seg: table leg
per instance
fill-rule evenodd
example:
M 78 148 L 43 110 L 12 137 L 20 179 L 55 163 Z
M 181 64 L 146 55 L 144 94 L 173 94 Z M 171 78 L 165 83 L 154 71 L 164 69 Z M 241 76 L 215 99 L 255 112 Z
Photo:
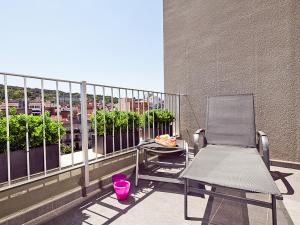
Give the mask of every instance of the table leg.
M 135 186 L 138 186 L 138 179 L 139 173 L 138 175 L 139 171 L 139 151 L 137 148 L 136 155 L 136 169 L 135 182 Z
M 188 211 L 187 207 L 188 208 L 187 204 L 188 204 L 187 200 L 188 188 L 188 184 L 187 179 L 184 179 L 184 217 L 187 221 L 188 217 L 188 214 L 187 209 Z
M 148 164 L 147 151 L 148 150 L 144 149 L 144 165 L 146 169 L 148 168 Z
M 185 140 L 184 142 L 185 153 L 186 159 L 185 166 L 186 168 L 189 162 L 189 151 L 188 144 Z

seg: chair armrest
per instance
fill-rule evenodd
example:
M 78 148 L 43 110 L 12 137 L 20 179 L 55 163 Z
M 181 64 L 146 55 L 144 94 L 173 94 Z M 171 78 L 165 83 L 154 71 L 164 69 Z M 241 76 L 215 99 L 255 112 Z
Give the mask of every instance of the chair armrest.
M 262 131 L 257 131 L 258 136 L 268 136 Z
M 267 136 L 263 131 L 257 131 L 258 143 L 258 148 L 259 152 L 262 152 L 264 162 L 269 171 L 270 169 L 270 165 L 269 148 L 269 144 Z
M 205 141 L 205 130 L 201 128 L 202 129 L 199 129 L 195 132 L 193 136 L 194 148 L 194 155 L 196 155 L 198 153 L 199 149 L 200 136 L 204 137 L 203 138 L 204 143 Z M 203 142 L 202 147 L 204 144 Z

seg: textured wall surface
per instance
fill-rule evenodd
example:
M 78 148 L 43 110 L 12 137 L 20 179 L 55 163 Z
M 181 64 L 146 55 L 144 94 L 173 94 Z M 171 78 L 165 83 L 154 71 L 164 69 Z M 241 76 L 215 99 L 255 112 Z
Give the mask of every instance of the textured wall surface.
M 209 1 L 203 0 L 164 0 L 164 56 L 165 78 L 165 91 L 174 92 L 188 95 L 181 98 L 181 132 L 187 138 L 191 139 L 191 134 L 199 127 L 205 127 L 206 96 L 245 93 L 254 93 L 255 97 L 256 119 L 257 129 L 265 131 L 268 135 L 270 144 L 271 158 L 290 161 L 300 161 L 300 39 L 300 0 L 294 0 L 213 0 Z

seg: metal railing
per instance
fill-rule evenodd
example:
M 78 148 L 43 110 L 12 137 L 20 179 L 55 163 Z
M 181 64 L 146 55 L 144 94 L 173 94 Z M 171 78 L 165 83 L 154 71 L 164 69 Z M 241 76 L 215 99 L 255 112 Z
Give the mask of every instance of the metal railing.
M 91 83 L 41 77 L 8 73 L 0 73 L 0 110 L 5 121 L 6 147 L 5 152 L 0 153 L 0 157 L 5 156 L 7 164 L 7 171 L 0 166 L 0 175 L 7 173 L 5 180 L 0 181 L 0 191 L 36 180 L 51 176 L 80 167 L 84 167 L 84 185 L 89 186 L 89 164 L 95 163 L 107 158 L 113 157 L 133 150 L 140 140 L 144 139 L 153 138 L 157 135 L 165 133 L 176 136 L 180 136 L 180 96 L 176 94 L 104 85 Z M 31 158 L 34 151 L 39 151 L 30 147 L 32 135 L 30 122 L 26 116 L 25 124 L 25 147 L 22 151 L 26 154 L 26 176 L 16 176 L 12 170 L 16 164 L 11 144 L 12 140 L 10 131 L 11 121 L 10 108 L 17 107 L 17 114 L 23 114 L 27 116 L 34 114 L 30 104 L 40 105 L 40 113 L 42 134 L 42 153 L 39 160 L 43 162 L 43 168 L 39 170 L 33 169 L 37 166 L 32 164 Z M 172 113 L 175 119 L 169 123 L 160 123 L 154 120 L 154 110 L 152 125 L 150 121 L 150 116 L 147 111 L 151 109 L 166 110 Z M 58 160 L 55 166 L 51 166 L 48 159 L 53 152 L 49 146 L 49 120 L 52 125 L 56 123 L 56 135 L 57 141 L 55 150 Z M 115 120 L 116 111 L 128 113 L 126 123 L 118 127 L 120 121 Z M 68 142 L 69 153 L 62 152 L 62 148 L 66 148 L 64 141 L 64 134 L 67 129 L 69 137 Z M 145 118 L 142 123 L 137 121 L 133 114 L 131 124 L 129 124 L 129 113 L 134 113 Z M 14 89 L 24 99 L 12 99 L 16 96 L 10 96 Z M 38 81 L 39 85 L 28 86 L 28 81 Z M 81 138 L 77 138 L 79 129 Z M 46 88 L 45 82 L 51 84 Z M 1 85 L 1 75 L 4 79 Z M 104 115 L 99 120 L 99 115 Z M 31 91 L 35 92 L 33 96 Z

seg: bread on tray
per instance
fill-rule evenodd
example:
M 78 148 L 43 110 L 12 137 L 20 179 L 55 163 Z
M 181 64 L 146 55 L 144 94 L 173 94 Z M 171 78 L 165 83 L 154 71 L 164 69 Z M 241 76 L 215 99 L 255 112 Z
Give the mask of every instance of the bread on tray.
M 167 134 L 162 135 L 158 136 L 155 138 L 155 142 L 162 145 L 166 147 L 175 147 L 177 146 L 176 141 L 176 137 L 171 137 Z

